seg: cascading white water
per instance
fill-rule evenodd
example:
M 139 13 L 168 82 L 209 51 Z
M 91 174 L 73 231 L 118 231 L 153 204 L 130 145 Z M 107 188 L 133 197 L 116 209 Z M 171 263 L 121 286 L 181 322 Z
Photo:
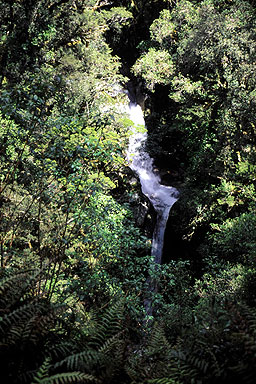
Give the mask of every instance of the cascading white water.
M 153 160 L 145 150 L 144 148 L 147 137 L 147 132 L 145 129 L 145 123 L 142 110 L 141 110 L 140 106 L 134 103 L 130 103 L 129 108 L 129 115 L 134 124 L 133 131 L 129 141 L 129 145 L 127 153 L 127 157 L 130 164 L 130 168 L 136 172 L 139 177 L 143 194 L 147 196 L 152 204 L 157 214 L 157 220 L 153 234 L 151 254 L 156 264 L 161 264 L 163 246 L 164 244 L 164 234 L 171 207 L 177 201 L 178 191 L 173 187 L 162 185 L 160 177 L 154 170 L 153 165 Z

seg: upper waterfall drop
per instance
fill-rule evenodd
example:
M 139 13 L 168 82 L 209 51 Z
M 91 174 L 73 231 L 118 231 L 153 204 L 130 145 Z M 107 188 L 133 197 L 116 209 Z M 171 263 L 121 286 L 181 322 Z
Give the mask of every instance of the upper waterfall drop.
M 151 253 L 154 258 L 155 263 L 161 263 L 165 229 L 169 215 L 169 212 L 173 204 L 177 201 L 179 192 L 175 188 L 161 184 L 161 179 L 159 174 L 154 169 L 153 164 L 153 160 L 145 150 L 145 145 L 147 138 L 147 132 L 145 128 L 145 123 L 142 110 L 136 103 L 130 102 L 129 107 L 129 114 L 130 118 L 134 124 L 130 138 L 127 154 L 127 158 L 131 168 L 139 177 L 143 194 L 147 196 L 157 213 L 157 222 L 154 231 L 152 243 L 152 249 Z

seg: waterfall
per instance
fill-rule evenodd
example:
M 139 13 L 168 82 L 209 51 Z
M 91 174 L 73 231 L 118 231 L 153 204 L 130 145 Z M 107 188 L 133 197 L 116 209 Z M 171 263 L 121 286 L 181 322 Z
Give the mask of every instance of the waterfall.
M 154 258 L 155 263 L 161 264 L 162 251 L 163 247 L 165 229 L 171 207 L 177 200 L 178 192 L 175 188 L 161 184 L 161 180 L 159 174 L 154 169 L 153 164 L 153 160 L 145 150 L 145 145 L 147 138 L 147 132 L 145 128 L 145 123 L 142 110 L 141 110 L 140 106 L 134 103 L 130 103 L 129 108 L 129 115 L 134 124 L 133 131 L 129 141 L 129 145 L 127 153 L 127 157 L 130 164 L 130 167 L 139 177 L 143 194 L 146 195 L 152 204 L 157 214 L 157 221 L 153 235 L 152 246 L 152 255 Z
M 152 204 L 157 214 L 157 219 L 153 234 L 151 254 L 155 264 L 161 264 L 165 230 L 171 207 L 177 200 L 178 196 L 178 192 L 175 188 L 161 184 L 161 180 L 159 174 L 154 169 L 153 160 L 145 150 L 145 146 L 147 138 L 147 132 L 145 128 L 145 123 L 142 110 L 136 103 L 130 102 L 129 107 L 129 115 L 134 124 L 129 142 L 127 157 L 131 168 L 139 177 L 143 194 L 146 195 Z M 145 300 L 144 304 L 148 315 L 152 315 L 152 308 L 150 300 Z M 149 291 L 156 291 L 157 289 L 155 282 L 150 279 L 148 281 Z

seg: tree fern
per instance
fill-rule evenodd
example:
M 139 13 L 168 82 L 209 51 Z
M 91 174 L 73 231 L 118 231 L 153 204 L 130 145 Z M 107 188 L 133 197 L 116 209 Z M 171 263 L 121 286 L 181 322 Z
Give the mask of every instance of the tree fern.
M 150 380 L 149 379 L 148 384 L 178 384 L 182 383 L 169 378 L 159 378 L 161 379 L 156 379 Z
M 35 380 L 32 384 L 59 384 L 78 383 L 97 383 L 98 381 L 94 376 L 86 374 L 79 372 L 66 372 L 68 373 L 63 373 L 50 376 L 38 381 Z
M 1 376 L 5 383 L 14 383 L 18 381 L 26 383 L 30 381 L 31 372 L 38 367 L 39 362 L 47 355 L 47 339 L 53 344 L 56 339 L 59 332 L 57 328 L 53 331 L 57 319 L 63 309 L 56 305 L 52 304 L 44 298 L 41 298 L 33 295 L 33 289 L 36 285 L 40 273 L 31 271 L 25 271 L 14 275 L 10 272 L 9 276 L 4 276 L 0 283 L 0 309 L 3 315 L 0 318 L 0 341 L 1 345 L 0 352 L 0 357 L 2 364 Z M 6 296 L 9 301 L 6 307 Z
M 127 373 L 131 379 L 137 382 L 141 381 L 146 382 L 151 379 L 159 379 L 163 377 L 168 377 L 169 367 L 172 363 L 172 358 L 171 353 L 172 349 L 165 335 L 162 325 L 159 323 L 155 323 L 151 332 L 147 339 L 145 341 L 144 345 L 140 347 L 140 349 L 135 352 L 130 353 L 128 361 L 125 367 Z
M 95 350 L 91 349 L 86 350 L 78 353 L 74 353 L 70 355 L 61 361 L 55 364 L 55 368 L 62 367 L 67 367 L 67 369 L 72 369 L 91 370 L 94 365 L 96 365 L 97 367 L 100 358 L 99 356 L 99 352 Z
M 156 322 L 151 332 L 147 347 L 148 353 L 152 352 L 153 353 L 159 353 L 164 350 L 166 355 L 170 355 L 169 354 L 171 350 L 171 346 L 168 341 L 165 334 L 164 330 L 161 324 Z
M 83 382 L 81 383 L 93 382 L 97 382 L 97 380 L 94 376 L 86 374 L 79 372 L 66 372 L 53 375 L 49 376 L 49 371 L 51 366 L 49 357 L 47 358 L 39 369 L 35 375 L 31 384 L 61 384 L 76 383 Z
M 4 332 L 6 328 L 7 328 L 18 322 L 25 322 L 34 315 L 36 305 L 33 303 L 29 303 L 27 304 L 21 305 L 19 308 L 15 309 L 1 318 L 0 321 L 0 332 Z
M 49 354 L 52 358 L 54 360 L 60 361 L 64 357 L 69 356 L 72 351 L 76 352 L 75 351 L 76 345 L 75 346 L 72 340 L 67 340 L 69 341 L 61 341 L 57 344 L 50 344 L 48 348 L 48 352 Z
M 123 344 L 122 335 L 123 333 L 121 332 L 117 334 L 108 339 L 98 350 L 100 354 L 108 355 L 109 356 L 113 350 L 114 349 L 117 347 L 118 347 Z
M 122 330 L 124 314 L 124 304 L 122 299 L 116 302 L 108 307 L 106 311 L 102 314 L 101 318 L 97 323 L 94 331 L 91 338 L 91 345 L 96 347 L 100 347 L 109 339 L 113 336 L 118 333 Z
M 16 302 L 21 298 L 29 284 L 30 280 L 28 272 L 19 272 L 15 271 L 4 275 L 0 281 L 0 305 L 7 310 L 9 308 Z
M 123 324 L 122 325 L 123 315 L 123 301 L 118 301 L 105 310 L 101 317 L 93 320 L 94 327 L 83 343 L 79 345 L 79 351 L 73 353 L 63 359 L 54 365 L 56 369 L 78 370 L 79 371 L 88 374 L 92 374 L 102 380 L 109 380 L 118 372 L 122 369 L 123 365 L 125 346 Z
M 103 368 L 101 376 L 109 379 L 114 377 L 116 373 L 118 373 L 122 368 L 124 364 L 124 359 L 125 343 L 122 337 L 122 334 L 117 334 L 105 342 L 103 346 L 99 350 L 100 355 L 101 359 L 100 363 L 103 364 Z
M 237 363 L 230 366 L 230 371 L 234 373 L 238 377 L 243 377 L 243 382 L 249 384 L 254 383 L 255 379 L 256 371 L 256 308 L 252 308 L 244 304 L 237 306 L 233 306 L 230 308 L 231 314 L 233 318 L 232 325 L 233 330 L 231 338 L 240 356 L 237 359 Z
M 33 380 L 35 382 L 31 384 L 38 383 L 39 383 L 47 377 L 49 372 L 50 364 L 50 359 L 49 357 L 45 359 L 45 360 L 34 377 Z

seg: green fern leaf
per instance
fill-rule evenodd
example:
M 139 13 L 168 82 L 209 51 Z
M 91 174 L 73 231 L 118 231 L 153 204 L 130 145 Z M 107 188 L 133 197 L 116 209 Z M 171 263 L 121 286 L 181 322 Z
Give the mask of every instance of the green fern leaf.
M 87 350 L 82 352 L 73 354 L 67 357 L 61 361 L 56 364 L 55 367 L 57 368 L 64 365 L 65 367 L 66 365 L 68 369 L 78 369 L 85 368 L 89 369 L 92 365 L 93 364 L 98 364 L 99 360 L 99 354 L 97 351 L 93 350 Z
M 62 373 L 58 374 L 45 378 L 40 381 L 37 381 L 31 384 L 62 384 L 77 383 L 81 382 L 83 383 L 92 382 L 97 383 L 98 381 L 94 376 L 86 374 L 79 372 L 69 372 L 65 373 Z
M 34 380 L 32 384 L 42 383 L 42 379 L 43 381 L 48 375 L 49 370 L 50 366 L 50 359 L 49 357 L 45 359 L 45 360 L 37 372 L 33 379 Z
M 98 323 L 93 336 L 91 339 L 91 345 L 96 347 L 100 347 L 109 339 L 113 336 L 118 333 L 122 330 L 122 326 L 124 309 L 123 298 L 109 307 L 103 315 L 101 319 Z
M 168 378 L 159 378 L 161 379 L 156 379 L 150 380 L 149 379 L 148 384 L 179 384 L 178 382 L 172 379 Z

